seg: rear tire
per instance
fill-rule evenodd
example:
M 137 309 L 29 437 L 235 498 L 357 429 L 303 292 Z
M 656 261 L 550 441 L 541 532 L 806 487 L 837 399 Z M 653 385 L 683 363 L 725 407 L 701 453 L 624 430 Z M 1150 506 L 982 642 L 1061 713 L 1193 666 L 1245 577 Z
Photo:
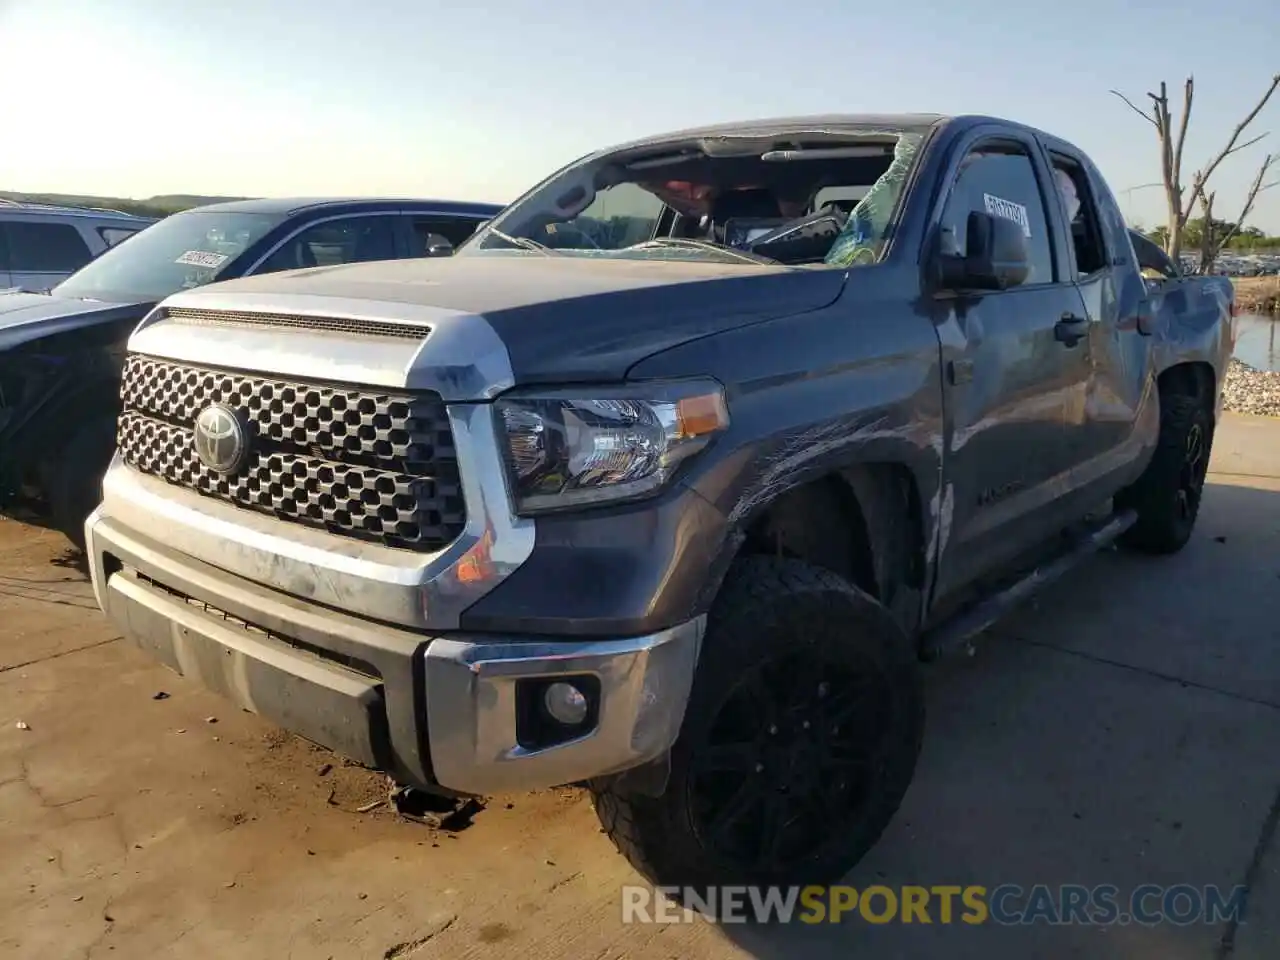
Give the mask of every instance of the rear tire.
M 1121 543 L 1138 551 L 1155 554 L 1171 554 L 1180 550 L 1189 540 L 1197 520 L 1213 439 L 1213 424 L 1206 406 L 1199 397 L 1185 394 L 1170 394 L 1160 396 L 1161 422 L 1157 448 L 1145 471 L 1134 484 L 1117 497 L 1117 507 L 1136 509 L 1139 519 L 1122 538 Z
M 924 712 L 918 657 L 911 643 L 881 604 L 833 573 L 795 560 L 750 557 L 736 561 L 713 607 L 682 729 L 671 751 L 669 780 L 661 797 L 628 790 L 620 778 L 591 783 L 596 812 L 609 837 L 640 873 L 658 885 L 702 888 L 713 885 L 827 883 L 839 879 L 874 845 L 898 808 L 914 774 L 923 734 Z
M 54 527 L 64 534 L 82 553 L 85 547 L 84 530 L 85 520 L 101 500 L 102 480 L 116 448 L 116 418 L 97 416 L 79 429 L 60 450 L 51 466 L 46 494 Z

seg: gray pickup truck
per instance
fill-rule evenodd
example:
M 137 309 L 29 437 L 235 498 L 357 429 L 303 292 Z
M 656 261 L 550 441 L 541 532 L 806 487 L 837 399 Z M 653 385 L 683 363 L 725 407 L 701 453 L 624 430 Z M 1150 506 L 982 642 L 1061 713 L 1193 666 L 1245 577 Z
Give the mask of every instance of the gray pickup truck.
M 577 782 L 590 786 L 604 828 L 642 874 L 667 885 L 822 882 L 841 876 L 879 837 L 911 782 L 924 730 L 921 663 L 967 642 L 1012 603 L 1105 543 L 1168 554 L 1187 544 L 1198 512 L 1233 334 L 1233 290 L 1223 278 L 1144 278 L 1114 196 L 1084 153 L 1049 134 L 995 118 L 905 115 L 808 117 L 680 131 L 592 154 L 551 176 L 482 228 L 452 258 L 316 268 L 212 284 L 167 298 L 133 331 L 124 367 L 117 454 L 85 533 L 98 603 L 121 628 L 164 663 L 291 730 L 417 787 L 454 799 Z

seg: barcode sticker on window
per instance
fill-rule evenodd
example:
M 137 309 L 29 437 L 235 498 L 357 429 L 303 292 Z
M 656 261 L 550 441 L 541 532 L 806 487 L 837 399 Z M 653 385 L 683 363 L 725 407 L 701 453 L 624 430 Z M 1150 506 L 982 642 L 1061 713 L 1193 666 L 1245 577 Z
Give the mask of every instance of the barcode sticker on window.
M 207 268 L 216 268 L 222 265 L 228 259 L 226 255 L 196 250 L 184 252 L 174 263 Z
M 1020 225 L 1025 237 L 1030 238 L 1032 235 L 1026 206 L 991 195 L 984 193 L 984 202 L 987 214 L 1010 220 Z

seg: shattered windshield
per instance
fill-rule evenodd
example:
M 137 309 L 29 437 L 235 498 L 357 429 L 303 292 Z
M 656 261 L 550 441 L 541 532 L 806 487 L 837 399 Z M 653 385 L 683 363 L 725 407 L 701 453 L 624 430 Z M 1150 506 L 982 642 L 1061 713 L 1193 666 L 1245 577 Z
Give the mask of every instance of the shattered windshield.
M 282 221 L 285 215 L 213 211 L 202 211 L 198 209 L 169 216 L 109 249 L 53 289 L 52 294 L 60 297 L 118 302 L 136 302 L 160 300 L 182 289 L 203 285 L 220 279 L 237 257 Z
M 744 137 L 717 137 L 625 149 L 585 159 L 555 175 L 504 211 L 457 251 L 458 256 L 493 255 L 664 260 L 696 260 L 759 265 L 850 266 L 878 262 L 892 234 L 900 200 L 925 134 L 917 130 L 855 129 Z

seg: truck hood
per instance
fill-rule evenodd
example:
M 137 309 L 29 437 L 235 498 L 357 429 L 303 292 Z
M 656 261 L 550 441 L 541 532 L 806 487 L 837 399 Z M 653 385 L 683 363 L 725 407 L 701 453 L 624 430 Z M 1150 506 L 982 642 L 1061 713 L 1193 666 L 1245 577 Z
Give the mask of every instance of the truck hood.
M 150 304 L 123 304 L 60 298 L 47 295 L 23 293 L 0 294 L 0 351 L 14 348 L 24 343 L 58 333 L 120 320 L 131 314 L 140 318 Z
M 843 271 L 766 265 L 614 259 L 500 253 L 315 268 L 221 282 L 180 294 L 182 306 L 199 307 L 230 299 L 247 306 L 261 296 L 264 309 L 281 310 L 294 294 L 314 313 L 330 300 L 335 314 L 359 310 L 359 303 L 403 304 L 416 309 L 405 311 L 405 319 L 424 315 L 421 307 L 457 322 L 486 321 L 506 348 L 516 384 L 622 379 L 634 364 L 653 354 L 688 341 L 747 324 L 819 309 L 838 298 L 846 276 Z

